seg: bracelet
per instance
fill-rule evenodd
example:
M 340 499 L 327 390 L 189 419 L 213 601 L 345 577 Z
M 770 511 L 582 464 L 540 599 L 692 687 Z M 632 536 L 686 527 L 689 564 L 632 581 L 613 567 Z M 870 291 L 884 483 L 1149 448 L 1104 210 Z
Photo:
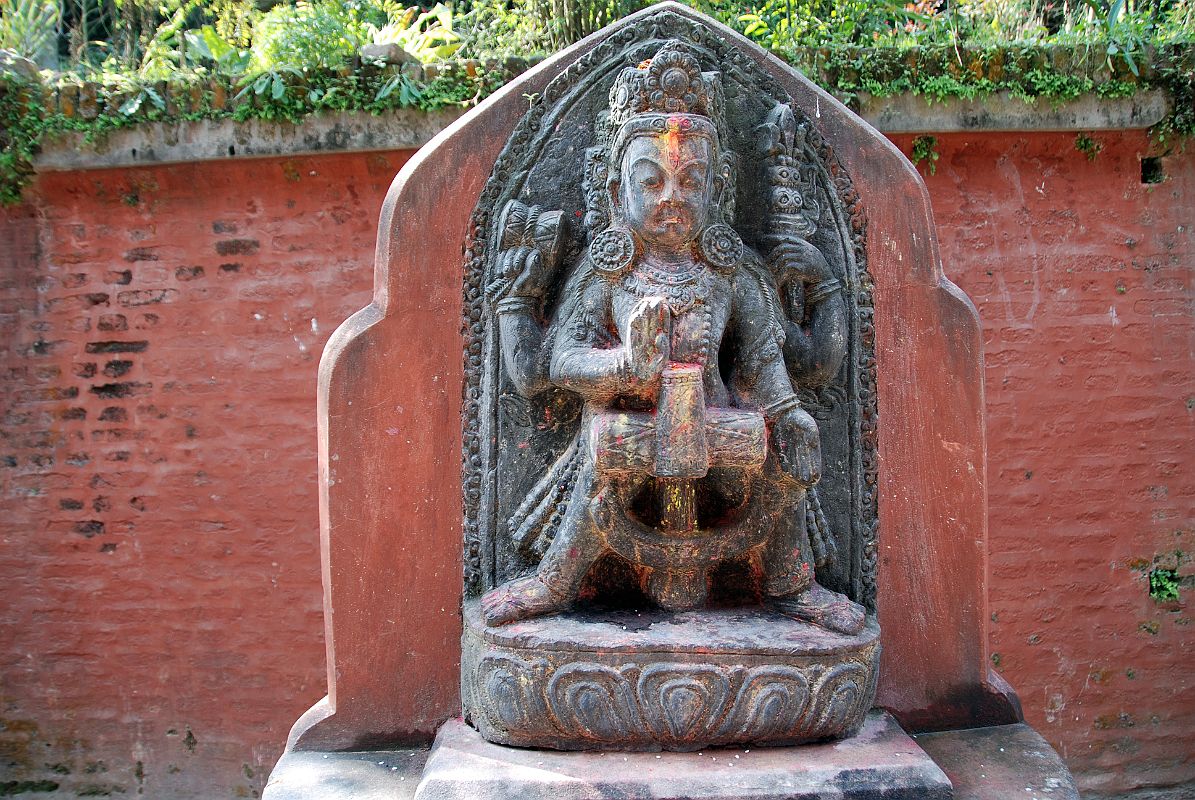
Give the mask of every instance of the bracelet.
M 841 289 L 843 285 L 835 277 L 815 284 L 806 292 L 806 303 L 815 304 L 820 302 Z
M 497 315 L 510 314 L 528 314 L 533 315 L 538 311 L 539 302 L 536 298 L 521 296 L 510 296 L 503 299 L 497 304 L 496 311 Z
M 765 418 L 772 419 L 790 410 L 801 408 L 800 400 L 796 394 L 792 394 L 766 405 L 762 410 Z

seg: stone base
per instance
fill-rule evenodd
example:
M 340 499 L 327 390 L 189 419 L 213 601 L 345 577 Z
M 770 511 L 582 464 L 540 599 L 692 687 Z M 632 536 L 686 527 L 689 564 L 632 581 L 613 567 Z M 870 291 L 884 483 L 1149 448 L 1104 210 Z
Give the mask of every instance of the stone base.
M 466 716 L 488 741 L 507 745 L 568 750 L 694 750 L 706 747 L 736 745 L 788 745 L 850 736 L 859 729 L 874 697 L 880 650 L 878 628 L 872 619 L 858 636 L 843 636 L 762 608 L 713 609 L 689 612 L 576 612 L 490 628 L 481 621 L 477 601 L 466 603 L 462 661 L 462 694 Z
M 460 720 L 448 721 L 439 732 L 415 796 L 416 800 L 604 800 L 608 798 L 635 798 L 639 800 L 870 800 L 952 800 L 951 782 L 886 712 L 871 712 L 858 735 L 837 743 L 781 748 L 721 748 L 689 753 L 562 752 L 518 749 L 492 744 Z
M 1025 723 L 915 735 L 914 739 L 946 773 L 955 787 L 956 800 L 1004 800 L 1015 797 L 1025 800 L 1079 800 L 1079 793 L 1072 777 L 1059 756 L 1038 732 Z

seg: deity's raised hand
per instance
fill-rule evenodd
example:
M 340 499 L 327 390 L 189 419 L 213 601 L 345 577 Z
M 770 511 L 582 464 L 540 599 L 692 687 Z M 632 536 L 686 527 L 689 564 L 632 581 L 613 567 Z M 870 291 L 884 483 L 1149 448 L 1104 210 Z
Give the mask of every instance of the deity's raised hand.
M 815 245 L 798 236 L 790 236 L 782 238 L 769 253 L 768 260 L 777 284 L 782 287 L 795 281 L 804 284 L 816 283 L 830 279 L 833 275 L 825 258 Z
M 520 246 L 511 249 L 500 255 L 502 262 L 499 274 L 511 283 L 509 296 L 542 299 L 555 278 L 556 264 L 546 263 L 539 250 L 532 247 Z
M 638 301 L 631 312 L 628 324 L 628 336 L 625 345 L 626 369 L 630 376 L 641 383 L 649 383 L 660 375 L 670 355 L 670 342 L 671 314 L 666 301 L 658 297 L 649 297 Z

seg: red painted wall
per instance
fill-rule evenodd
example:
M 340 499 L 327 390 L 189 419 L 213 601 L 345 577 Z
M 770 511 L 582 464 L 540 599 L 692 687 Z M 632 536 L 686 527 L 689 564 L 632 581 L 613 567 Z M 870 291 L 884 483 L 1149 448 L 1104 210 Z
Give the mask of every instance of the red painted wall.
M 976 302 L 984 325 L 989 458 L 989 539 L 993 661 L 1020 693 L 1027 719 L 1059 750 L 1085 790 L 1106 792 L 1195 781 L 1195 647 L 1190 600 L 1195 581 L 1181 590 L 1182 602 L 1160 604 L 1149 597 L 1147 573 L 1156 565 L 1190 576 L 1195 545 L 1195 150 L 1161 160 L 1165 182 L 1143 185 L 1140 157 L 1151 152 L 1144 134 L 1092 134 L 1104 149 L 1092 160 L 1074 149 L 1075 134 L 1037 135 L 939 136 L 937 173 L 927 177 L 936 215 L 945 270 Z
M 324 692 L 314 450 L 314 374 L 324 340 L 341 320 L 369 300 L 375 222 L 385 190 L 407 153 L 279 159 L 41 175 L 27 205 L 0 218 L 0 555 L 0 787 L 172 797 L 255 796 L 261 788 L 294 719 Z M 1195 256 L 1195 153 L 1164 159 L 1165 183 L 1143 187 L 1138 156 L 1149 147 L 1143 134 L 1098 134 L 1104 150 L 1089 162 L 1068 134 L 940 136 L 937 174 L 929 176 L 947 271 L 979 304 L 987 334 L 992 642 L 1001 671 L 1019 690 L 1029 719 L 1062 752 L 1084 786 L 1107 793 L 1195 780 L 1195 767 L 1183 763 L 1195 733 L 1190 617 L 1184 602 L 1160 605 L 1149 597 L 1145 576 L 1155 560 L 1187 574 L 1195 506 L 1195 328 L 1191 285 Z

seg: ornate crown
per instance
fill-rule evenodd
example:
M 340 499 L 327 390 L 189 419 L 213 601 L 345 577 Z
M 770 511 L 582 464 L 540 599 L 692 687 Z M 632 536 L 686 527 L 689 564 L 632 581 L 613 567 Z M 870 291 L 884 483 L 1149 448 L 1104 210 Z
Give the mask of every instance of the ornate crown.
M 610 124 L 616 128 L 626 123 L 633 115 L 645 113 L 696 114 L 714 119 L 721 116 L 722 104 L 720 75 L 716 72 L 702 72 L 695 56 L 680 41 L 670 41 L 655 56 L 636 67 L 624 68 L 610 90 Z
M 701 135 L 712 139 L 717 150 L 723 150 L 721 143 L 728 141 L 725 130 L 724 101 L 720 72 L 712 71 L 703 72 L 695 55 L 680 41 L 674 40 L 667 43 L 651 58 L 634 67 L 623 68 L 609 92 L 609 109 L 599 113 L 594 146 L 586 150 L 583 186 L 586 199 L 585 228 L 593 235 L 609 225 L 609 209 L 606 196 L 606 186 L 611 170 L 615 170 L 627 143 L 637 135 L 660 135 L 671 129 L 683 135 Z M 723 187 L 721 214 L 728 220 L 734 216 L 733 170 L 726 153 L 722 151 L 717 167 Z
M 610 89 L 608 121 L 612 160 L 616 160 L 628 140 L 639 134 L 658 134 L 671 126 L 686 134 L 704 135 L 718 142 L 723 126 L 723 100 L 720 76 L 718 72 L 703 72 L 695 56 L 678 40 L 664 45 L 656 55 L 638 66 L 624 68 Z

